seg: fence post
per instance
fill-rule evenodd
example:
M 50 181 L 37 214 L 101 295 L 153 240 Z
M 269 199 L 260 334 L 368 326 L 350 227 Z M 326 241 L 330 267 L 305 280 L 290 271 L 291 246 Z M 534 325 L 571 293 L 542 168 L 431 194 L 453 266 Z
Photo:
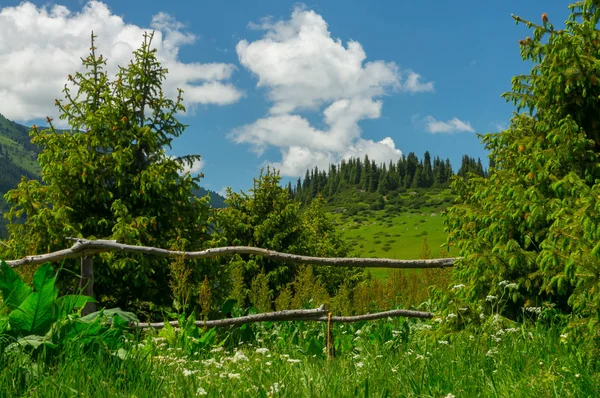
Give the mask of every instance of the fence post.
M 82 290 L 81 294 L 87 296 L 94 297 L 93 288 L 94 281 L 93 272 L 93 256 L 82 256 L 81 259 L 81 269 L 80 290 Z M 82 311 L 82 317 L 96 311 L 96 307 L 95 303 L 87 303 Z

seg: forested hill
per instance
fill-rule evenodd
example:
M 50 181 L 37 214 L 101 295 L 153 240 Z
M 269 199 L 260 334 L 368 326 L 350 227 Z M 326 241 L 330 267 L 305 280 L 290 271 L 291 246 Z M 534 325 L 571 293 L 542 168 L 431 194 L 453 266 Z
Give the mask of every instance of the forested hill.
M 0 114 L 0 193 L 3 193 L 15 186 L 22 176 L 29 178 L 35 178 L 39 173 L 40 169 L 37 163 L 37 146 L 31 143 L 28 132 L 29 128 L 8 120 Z
M 385 163 L 378 165 L 366 155 L 364 159 L 354 158 L 344 160 L 338 165 L 330 165 L 328 171 L 317 169 L 307 170 L 304 179 L 299 178 L 295 186 L 288 184 L 288 190 L 292 197 L 304 203 L 308 202 L 319 194 L 326 198 L 334 196 L 347 188 L 357 188 L 367 192 L 376 192 L 384 195 L 390 192 L 412 188 L 447 188 L 454 173 L 449 159 L 443 160 L 438 157 L 434 158 L 432 162 L 429 152 L 425 152 L 422 161 L 412 152 L 405 157 L 401 157 L 396 163 L 390 162 L 387 166 Z M 483 168 L 481 160 L 464 155 L 459 169 L 456 174 L 460 176 L 466 176 L 469 172 L 482 176 L 487 176 L 487 170 Z

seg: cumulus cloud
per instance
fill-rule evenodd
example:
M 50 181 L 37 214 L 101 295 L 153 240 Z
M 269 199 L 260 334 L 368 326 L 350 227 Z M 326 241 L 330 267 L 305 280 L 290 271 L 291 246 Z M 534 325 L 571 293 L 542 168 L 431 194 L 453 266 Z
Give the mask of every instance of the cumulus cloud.
M 204 161 L 201 159 L 193 161 L 193 162 L 191 166 L 189 164 L 185 164 L 184 167 L 183 174 L 188 173 L 188 172 L 193 175 L 199 174 L 202 169 L 204 165 Z
M 426 131 L 433 133 L 444 133 L 467 132 L 473 132 L 475 131 L 469 122 L 465 122 L 455 117 L 450 120 L 445 122 L 436 120 L 433 116 L 428 116 L 425 118 L 426 124 Z
M 277 21 L 267 18 L 258 23 L 250 23 L 250 28 L 264 31 L 263 37 L 254 41 L 241 40 L 235 48 L 241 64 L 255 75 L 258 81 L 257 86 L 266 90 L 266 95 L 272 103 L 266 116 L 251 123 L 235 129 L 228 135 L 234 142 L 248 144 L 260 155 L 269 147 L 279 148 L 282 160 L 273 164 L 283 175 L 292 176 L 303 175 L 305 170 L 316 166 L 323 168 L 348 156 L 362 156 L 367 153 L 375 159 L 382 161 L 399 158 L 401 154 L 390 137 L 378 142 L 361 139 L 360 120 L 380 118 L 382 109 L 381 97 L 396 92 L 418 92 L 433 91 L 433 82 L 423 82 L 420 75 L 410 70 L 401 71 L 394 62 L 374 61 L 366 62 L 366 52 L 358 41 L 350 41 L 344 45 L 340 39 L 333 38 L 323 17 L 313 11 L 298 7 L 292 13 L 290 19 Z M 311 124 L 307 118 L 300 115 L 302 111 L 321 112 L 323 126 L 317 127 Z
M 17 6 L 0 8 L 0 112 L 8 118 L 22 122 L 47 116 L 55 117 L 57 112 L 54 106 L 54 98 L 61 98 L 67 75 L 82 69 L 80 58 L 89 54 L 91 32 L 98 36 L 95 43 L 98 52 L 108 59 L 108 74 L 113 77 L 119 66 L 126 66 L 132 58 L 132 52 L 142 44 L 144 31 L 156 30 L 152 45 L 157 49 L 157 58 L 169 72 L 163 86 L 166 96 L 175 97 L 177 86 L 185 91 L 184 98 L 186 105 L 203 104 L 225 105 L 238 101 L 242 95 L 241 91 L 227 81 L 235 70 L 235 65 L 219 63 L 183 63 L 177 58 L 180 46 L 192 44 L 196 39 L 193 34 L 185 31 L 182 24 L 166 13 L 158 13 L 153 17 L 149 28 L 125 23 L 121 17 L 113 14 L 105 3 L 90 0 L 79 12 L 73 12 L 64 6 L 38 7 L 27 1 Z

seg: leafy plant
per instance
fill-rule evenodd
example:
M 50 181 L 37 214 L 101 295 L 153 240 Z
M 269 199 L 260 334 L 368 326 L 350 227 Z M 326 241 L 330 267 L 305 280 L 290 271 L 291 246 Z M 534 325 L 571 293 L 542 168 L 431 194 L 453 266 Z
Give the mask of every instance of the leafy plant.
M 0 317 L 0 335 L 4 337 L 0 341 L 0 346 L 5 353 L 20 352 L 23 348 L 36 353 L 45 349 L 56 349 L 63 345 L 75 342 L 85 347 L 101 342 L 110 349 L 115 349 L 122 345 L 122 336 L 129 328 L 129 324 L 138 321 L 134 314 L 117 309 L 103 310 L 81 317 L 81 311 L 87 302 L 96 302 L 92 297 L 77 295 L 67 295 L 59 297 L 56 285 L 57 275 L 50 264 L 46 263 L 40 266 L 33 277 L 33 286 L 26 285 L 16 272 L 3 261 L 0 264 L 0 289 L 5 307 Z
M 564 30 L 556 30 L 545 13 L 540 25 L 514 16 L 515 21 L 533 28 L 533 36 L 519 42 L 523 59 L 534 63 L 530 74 L 513 77 L 513 91 L 503 95 L 518 107 L 508 129 L 497 134 L 488 134 L 482 137 L 494 166 L 487 178 L 472 176 L 468 179 L 457 178 L 452 186 L 459 196 L 458 204 L 449 210 L 446 223 L 450 245 L 455 244 L 463 258 L 455 273 L 456 281 L 467 286 L 461 291 L 468 300 L 483 300 L 487 295 L 497 296 L 502 294 L 499 282 L 506 280 L 519 286 L 511 295 L 511 303 L 505 307 L 504 314 L 518 318 L 522 307 L 540 307 L 543 302 L 553 303 L 558 311 L 575 312 L 591 320 L 591 328 L 597 323 L 600 309 L 600 230 L 596 227 L 600 216 L 600 87 L 597 81 L 600 70 L 600 33 L 596 27 L 600 17 L 599 2 L 587 0 L 570 5 L 571 13 Z

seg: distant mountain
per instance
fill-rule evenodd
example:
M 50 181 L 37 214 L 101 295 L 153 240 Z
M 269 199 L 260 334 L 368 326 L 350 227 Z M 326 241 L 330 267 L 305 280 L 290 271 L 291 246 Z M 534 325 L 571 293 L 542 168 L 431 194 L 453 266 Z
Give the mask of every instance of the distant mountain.
M 40 174 L 40 167 L 37 161 L 39 149 L 36 145 L 31 143 L 31 139 L 29 133 L 30 128 L 7 119 L 0 114 L 0 238 L 6 237 L 6 221 L 2 215 L 8 209 L 3 197 L 7 191 L 16 187 L 22 176 L 31 179 L 39 178 Z M 211 206 L 215 208 L 221 208 L 226 207 L 223 197 L 215 192 L 201 188 L 195 194 L 202 197 L 210 194 L 211 202 Z
M 195 195 L 201 197 L 208 195 L 210 196 L 210 202 L 212 207 L 215 208 L 223 208 L 227 207 L 227 206 L 225 202 L 225 198 L 219 194 L 213 191 L 200 187 L 199 190 L 194 192 Z

